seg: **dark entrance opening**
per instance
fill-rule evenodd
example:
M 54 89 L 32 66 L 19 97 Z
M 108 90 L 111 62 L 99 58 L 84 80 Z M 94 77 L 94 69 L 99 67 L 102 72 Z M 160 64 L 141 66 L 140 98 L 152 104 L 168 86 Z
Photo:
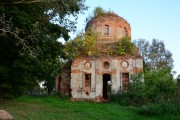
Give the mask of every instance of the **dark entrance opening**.
M 108 98 L 108 95 L 111 94 L 111 75 L 107 74 L 104 74 L 103 77 L 103 98 Z

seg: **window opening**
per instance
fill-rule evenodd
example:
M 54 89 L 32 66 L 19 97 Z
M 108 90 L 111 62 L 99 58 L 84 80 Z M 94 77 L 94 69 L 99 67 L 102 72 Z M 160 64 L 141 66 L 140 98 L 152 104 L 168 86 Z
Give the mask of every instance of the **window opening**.
M 107 62 L 104 62 L 104 68 L 107 69 L 110 67 L 109 62 L 105 61 Z
M 85 74 L 85 84 L 86 88 L 87 86 L 91 86 L 91 74 Z
M 127 36 L 127 30 L 124 26 L 123 31 L 123 36 Z
M 105 35 L 109 35 L 109 26 L 107 25 L 105 25 L 105 29 L 104 33 Z
M 126 91 L 128 89 L 129 77 L 129 73 L 122 73 L 122 86 L 124 91 Z

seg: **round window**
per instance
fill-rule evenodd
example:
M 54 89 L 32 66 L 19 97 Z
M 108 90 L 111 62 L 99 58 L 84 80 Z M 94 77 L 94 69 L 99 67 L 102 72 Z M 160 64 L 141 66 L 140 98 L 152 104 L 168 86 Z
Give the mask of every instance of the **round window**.
M 129 65 L 130 64 L 126 61 L 122 61 L 121 64 L 121 65 L 123 68 L 127 68 Z
M 91 63 L 87 62 L 84 64 L 84 68 L 86 69 L 90 69 L 91 67 Z

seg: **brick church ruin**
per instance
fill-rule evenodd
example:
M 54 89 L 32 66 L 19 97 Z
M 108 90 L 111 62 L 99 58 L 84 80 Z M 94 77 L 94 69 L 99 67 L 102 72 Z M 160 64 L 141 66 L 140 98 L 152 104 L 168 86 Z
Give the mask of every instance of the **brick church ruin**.
M 56 92 L 60 92 L 61 94 L 70 96 L 74 100 L 86 100 L 100 101 L 107 100 L 110 94 L 117 91 L 122 90 L 127 90 L 127 86 L 128 82 L 131 82 L 130 75 L 136 73 L 143 72 L 143 61 L 142 57 L 138 54 L 138 48 L 134 48 L 134 55 L 113 55 L 91 56 L 80 56 L 76 57 L 71 61 L 69 61 L 69 66 L 65 65 L 63 69 L 61 74 L 57 77 L 56 82 Z M 117 45 L 120 39 L 126 36 L 131 37 L 131 28 L 129 23 L 121 17 L 113 13 L 107 13 L 109 14 L 104 14 L 95 17 L 90 20 L 87 24 L 85 30 L 87 31 L 93 28 L 94 32 L 100 33 L 99 37 L 97 37 L 97 47 L 102 46 L 108 47 L 108 45 Z

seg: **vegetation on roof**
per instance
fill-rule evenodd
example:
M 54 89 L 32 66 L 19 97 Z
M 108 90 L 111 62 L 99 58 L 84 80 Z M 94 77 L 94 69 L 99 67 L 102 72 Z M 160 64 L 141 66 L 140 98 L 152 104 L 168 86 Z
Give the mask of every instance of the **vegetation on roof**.
M 116 18 L 118 18 L 122 20 L 128 22 L 126 20 L 118 15 L 112 11 L 108 10 L 110 11 L 107 11 L 100 7 L 95 7 L 93 13 L 86 18 L 86 20 L 87 26 L 85 27 L 87 27 L 90 22 L 95 20 L 101 17 L 105 17 L 112 16 Z
M 106 56 L 115 56 L 130 55 L 134 55 L 135 45 L 130 41 L 130 37 L 126 37 L 128 36 L 121 38 L 118 42 L 114 43 L 102 44 L 97 44 L 97 39 L 99 34 L 93 31 L 87 31 L 86 33 L 82 33 L 77 37 L 73 40 L 66 43 L 64 48 L 64 52 L 67 57 L 67 58 L 72 59 L 75 57 L 80 56 L 91 56 L 95 57 Z
M 107 11 L 100 7 L 95 7 L 93 13 L 94 14 L 89 15 L 86 19 L 87 24 L 90 20 L 97 18 L 101 16 L 110 16 L 108 15 L 119 17 L 120 18 L 117 14 L 112 11 L 108 10 L 110 11 Z

